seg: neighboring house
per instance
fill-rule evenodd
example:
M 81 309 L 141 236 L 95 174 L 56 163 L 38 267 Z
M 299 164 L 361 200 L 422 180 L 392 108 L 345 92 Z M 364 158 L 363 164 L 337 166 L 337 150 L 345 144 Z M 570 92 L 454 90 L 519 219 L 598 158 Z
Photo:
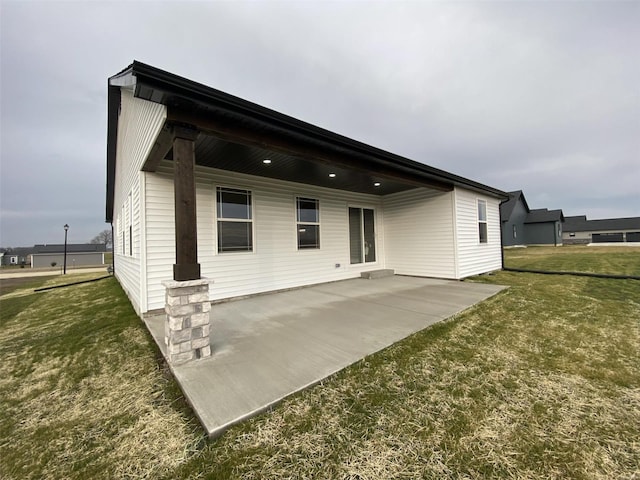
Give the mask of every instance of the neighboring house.
M 509 198 L 500 205 L 501 228 L 502 242 L 503 246 L 525 245 L 525 220 L 530 210 L 522 191 L 518 190 L 513 192 L 508 193 Z
M 208 287 L 208 299 L 217 300 L 351 278 L 373 270 L 392 269 L 398 274 L 455 279 L 501 269 L 499 204 L 507 195 L 502 191 L 359 142 L 142 63 L 136 62 L 108 80 L 107 196 L 106 221 L 113 225 L 115 274 L 139 314 L 165 308 L 165 296 L 178 284 L 188 289 L 204 276 L 215 282 Z
M 67 244 L 67 248 L 66 265 L 68 269 L 83 266 L 88 266 L 103 265 L 106 248 L 105 244 Z M 31 256 L 33 268 L 46 267 L 50 267 L 54 261 L 56 265 L 62 267 L 64 264 L 64 254 L 65 248 L 64 244 L 50 244 L 48 245 L 35 245 Z
M 530 209 L 522 191 L 508 192 L 509 198 L 500 205 L 502 242 L 504 246 L 533 245 L 562 245 L 562 222 L 564 218 L 562 210 Z
M 0 259 L 1 265 L 5 266 L 18 265 L 30 265 L 31 259 L 31 254 L 34 248 L 28 247 L 19 247 L 15 248 L 11 248 L 6 250 Z
M 545 209 L 537 209 L 531 210 L 527 216 L 525 223 L 527 245 L 562 245 L 562 223 L 564 219 L 562 210 L 549 210 Z
M 568 244 L 610 243 L 629 242 L 640 242 L 640 217 L 618 218 L 592 220 L 588 220 L 584 214 L 580 216 L 570 216 L 566 217 L 563 225 L 563 243 Z

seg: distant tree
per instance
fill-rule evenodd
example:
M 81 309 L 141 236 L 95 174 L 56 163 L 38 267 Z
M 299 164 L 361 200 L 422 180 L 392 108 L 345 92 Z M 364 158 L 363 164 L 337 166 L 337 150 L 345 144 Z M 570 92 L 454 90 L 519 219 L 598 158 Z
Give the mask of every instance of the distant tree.
M 92 244 L 104 244 L 109 248 L 111 247 L 112 243 L 112 231 L 109 229 L 105 229 L 93 238 L 90 242 Z
M 51 263 L 51 267 L 55 267 L 57 264 L 58 263 L 54 261 L 52 262 Z

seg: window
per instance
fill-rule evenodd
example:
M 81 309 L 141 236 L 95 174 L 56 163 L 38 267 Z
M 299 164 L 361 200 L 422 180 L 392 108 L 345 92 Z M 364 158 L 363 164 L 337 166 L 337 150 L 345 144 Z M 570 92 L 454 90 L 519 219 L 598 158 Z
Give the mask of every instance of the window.
M 477 204 L 478 208 L 478 217 L 479 239 L 480 243 L 487 243 L 488 239 L 487 232 L 487 220 L 486 201 L 482 200 L 478 200 Z
M 125 221 L 125 211 L 124 206 L 123 204 L 119 221 L 121 236 L 121 254 L 124 255 L 125 253 L 126 242 L 125 235 L 125 227 L 124 229 Z
M 319 222 L 319 201 L 315 199 L 296 197 L 296 203 L 297 241 L 298 249 L 320 249 Z
M 129 256 L 133 256 L 133 246 L 132 229 L 133 207 L 132 200 L 132 196 L 130 192 L 129 195 L 128 199 L 129 207 L 128 227 L 129 243 Z
M 517 237 L 517 229 L 516 225 L 513 225 L 513 238 L 516 239 Z
M 559 222 L 557 225 L 557 234 L 559 238 L 562 236 L 562 232 L 561 225 Z
M 219 187 L 217 189 L 217 223 L 218 253 L 233 252 L 248 252 L 253 251 L 252 204 L 252 196 L 251 191 Z

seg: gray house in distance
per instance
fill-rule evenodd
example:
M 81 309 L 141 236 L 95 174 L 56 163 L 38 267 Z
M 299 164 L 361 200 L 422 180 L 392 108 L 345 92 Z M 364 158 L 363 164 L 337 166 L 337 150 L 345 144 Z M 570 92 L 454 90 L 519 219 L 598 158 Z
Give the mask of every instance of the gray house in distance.
M 562 245 L 562 223 L 564 219 L 562 210 L 530 209 L 522 190 L 509 192 L 509 199 L 500 204 L 502 242 L 504 246 L 539 245 Z
M 633 242 L 631 243 L 640 242 L 640 217 L 616 218 L 609 219 L 587 220 L 586 214 L 579 216 L 570 216 L 566 217 L 563 225 L 563 243 L 568 244 L 610 243 Z
M 106 251 L 106 245 L 102 244 L 67 244 L 67 268 L 86 266 L 100 265 L 104 264 L 104 255 Z M 31 257 L 31 268 L 50 267 L 54 261 L 58 266 L 62 266 L 64 262 L 64 244 L 52 244 L 48 245 L 35 245 Z
M 11 248 L 4 252 L 4 253 L 0 258 L 1 265 L 5 266 L 18 265 L 30 265 L 30 256 L 32 252 L 33 248 L 29 247 L 18 247 L 16 248 Z

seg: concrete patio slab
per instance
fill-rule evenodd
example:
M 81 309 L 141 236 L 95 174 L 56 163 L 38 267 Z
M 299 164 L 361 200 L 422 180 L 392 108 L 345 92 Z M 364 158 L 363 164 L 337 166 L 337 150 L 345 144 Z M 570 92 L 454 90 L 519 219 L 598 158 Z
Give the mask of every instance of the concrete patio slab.
M 171 367 L 185 395 L 210 436 L 218 435 L 230 426 L 264 410 L 291 394 L 316 383 L 355 362 L 439 321 L 446 319 L 501 291 L 505 286 L 399 276 L 393 276 L 374 280 L 356 279 L 318 285 L 296 290 L 257 296 L 213 305 L 211 312 L 211 357 Z M 162 351 L 166 355 L 164 340 L 164 315 L 146 318 L 145 322 Z

